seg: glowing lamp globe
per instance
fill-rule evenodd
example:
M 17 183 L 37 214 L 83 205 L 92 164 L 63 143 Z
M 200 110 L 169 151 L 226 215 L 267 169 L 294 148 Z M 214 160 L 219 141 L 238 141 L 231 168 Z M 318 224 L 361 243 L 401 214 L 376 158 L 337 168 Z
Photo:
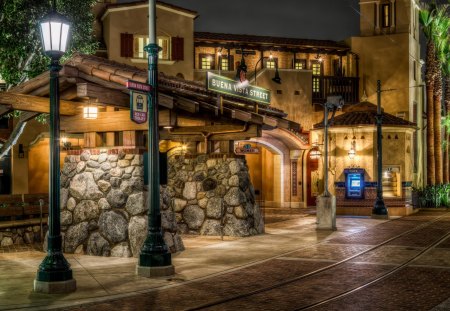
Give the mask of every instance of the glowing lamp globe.
M 52 58 L 60 58 L 67 50 L 71 25 L 67 19 L 62 15 L 56 12 L 52 12 L 48 14 L 39 22 L 40 26 L 42 47 L 45 55 L 46 55 Z

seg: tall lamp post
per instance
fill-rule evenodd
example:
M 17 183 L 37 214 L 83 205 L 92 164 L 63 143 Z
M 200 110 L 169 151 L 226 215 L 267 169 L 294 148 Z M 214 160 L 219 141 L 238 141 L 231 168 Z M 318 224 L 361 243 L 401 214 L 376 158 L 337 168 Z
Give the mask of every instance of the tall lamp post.
M 50 72 L 50 170 L 49 207 L 49 219 L 47 255 L 39 266 L 34 284 L 34 291 L 46 293 L 64 293 L 71 292 L 76 290 L 76 282 L 72 275 L 72 271 L 69 264 L 63 255 L 62 246 L 62 238 L 60 228 L 60 119 L 59 110 L 60 112 L 59 94 L 59 72 L 62 68 L 59 63 L 59 60 L 66 51 L 68 44 L 71 25 L 65 17 L 57 13 L 55 0 L 53 0 L 53 10 L 40 21 L 40 26 L 42 46 L 45 55 L 51 58 L 51 62 L 49 66 Z
M 317 197 L 317 229 L 336 230 L 336 197 L 330 194 L 328 187 L 328 130 L 329 124 L 328 120 L 329 116 L 329 111 L 334 111 L 330 120 L 333 120 L 335 111 L 342 108 L 344 102 L 341 96 L 327 96 L 327 102 L 323 104 L 324 110 L 324 183 L 324 191 L 322 195 Z
M 136 271 L 139 276 L 148 277 L 168 276 L 174 274 L 174 268 L 171 262 L 171 255 L 163 238 L 161 226 L 160 197 L 159 160 L 158 108 L 157 98 L 158 80 L 158 53 L 161 49 L 156 43 L 156 5 L 155 0 L 149 0 L 149 44 L 144 48 L 148 55 L 148 83 L 152 86 L 148 96 L 148 109 L 149 113 L 148 124 L 148 174 L 149 178 L 148 201 L 148 233 L 140 253 Z
M 375 204 L 372 210 L 372 217 L 377 218 L 388 219 L 388 211 L 385 205 L 383 197 L 382 180 L 382 122 L 381 99 L 381 81 L 377 79 L 377 115 L 376 119 L 377 129 L 377 196 Z

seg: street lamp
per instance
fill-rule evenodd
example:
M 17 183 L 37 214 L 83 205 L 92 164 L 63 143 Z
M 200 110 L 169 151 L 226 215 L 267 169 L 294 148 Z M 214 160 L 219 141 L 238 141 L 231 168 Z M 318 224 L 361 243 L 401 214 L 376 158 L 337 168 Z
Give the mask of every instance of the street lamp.
M 174 268 L 171 262 L 171 255 L 163 239 L 161 227 L 160 196 L 159 157 L 158 111 L 157 97 L 158 79 L 158 54 L 161 49 L 156 43 L 156 0 L 149 0 L 149 44 L 144 48 L 148 55 L 148 82 L 151 86 L 148 96 L 148 110 L 149 114 L 148 123 L 148 174 L 149 178 L 148 201 L 148 233 L 141 250 L 136 271 L 139 276 L 150 277 L 166 276 L 174 274 Z
M 336 230 L 336 197 L 330 194 L 328 187 L 328 142 L 329 112 L 332 111 L 331 121 L 333 121 L 335 112 L 343 107 L 344 103 L 342 96 L 327 96 L 327 102 L 323 104 L 324 110 L 324 119 L 323 123 L 324 127 L 324 170 L 323 168 L 324 176 L 324 191 L 322 195 L 317 197 L 317 229 L 327 229 Z
M 271 54 L 270 53 L 269 57 L 265 56 L 261 57 L 257 62 L 255 66 L 254 75 L 255 85 L 257 85 L 257 67 L 260 62 L 264 59 L 268 59 L 273 60 L 273 55 Z M 279 75 L 278 66 L 278 64 L 276 60 L 275 63 L 275 77 L 271 79 L 276 83 L 281 84 L 281 79 Z
M 39 266 L 34 284 L 34 291 L 46 293 L 64 293 L 71 292 L 76 290 L 76 282 L 72 275 L 72 271 L 69 264 L 63 255 L 62 246 L 62 238 L 60 230 L 60 124 L 59 113 L 60 109 L 59 96 L 59 72 L 61 68 L 59 61 L 62 56 L 67 50 L 71 25 L 65 17 L 57 13 L 55 0 L 53 0 L 53 7 L 52 12 L 46 15 L 40 22 L 40 26 L 42 46 L 45 55 L 51 58 L 51 62 L 49 66 L 50 74 L 50 170 L 48 238 L 47 255 Z
M 376 118 L 377 132 L 377 196 L 376 201 L 372 210 L 372 217 L 377 218 L 388 219 L 388 211 L 385 204 L 383 196 L 382 179 L 382 121 L 381 98 L 381 81 L 377 79 L 377 114 Z

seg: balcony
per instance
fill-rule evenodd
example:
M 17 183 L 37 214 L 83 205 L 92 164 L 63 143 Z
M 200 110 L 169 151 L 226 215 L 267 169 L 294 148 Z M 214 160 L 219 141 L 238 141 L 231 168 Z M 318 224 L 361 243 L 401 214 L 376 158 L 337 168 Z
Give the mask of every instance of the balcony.
M 313 76 L 313 86 L 312 99 L 313 103 L 325 103 L 328 96 L 341 96 L 344 100 L 345 104 L 354 104 L 359 102 L 359 77 L 350 77 L 328 76 Z

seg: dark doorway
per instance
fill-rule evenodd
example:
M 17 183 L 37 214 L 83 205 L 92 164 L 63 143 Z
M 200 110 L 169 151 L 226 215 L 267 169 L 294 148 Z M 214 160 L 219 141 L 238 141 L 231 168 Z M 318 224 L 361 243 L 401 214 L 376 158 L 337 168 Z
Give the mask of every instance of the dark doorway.
M 314 187 L 313 182 L 317 181 L 313 178 L 313 174 L 317 174 L 318 169 L 319 159 L 311 159 L 310 154 L 308 151 L 307 158 L 307 172 L 306 176 L 307 180 L 307 190 L 306 188 L 307 196 L 307 206 L 315 206 L 316 204 L 317 191 L 314 190 L 318 188 L 318 186 Z
M 10 154 L 9 152 L 6 156 L 0 159 L 0 194 L 11 194 L 11 161 Z

